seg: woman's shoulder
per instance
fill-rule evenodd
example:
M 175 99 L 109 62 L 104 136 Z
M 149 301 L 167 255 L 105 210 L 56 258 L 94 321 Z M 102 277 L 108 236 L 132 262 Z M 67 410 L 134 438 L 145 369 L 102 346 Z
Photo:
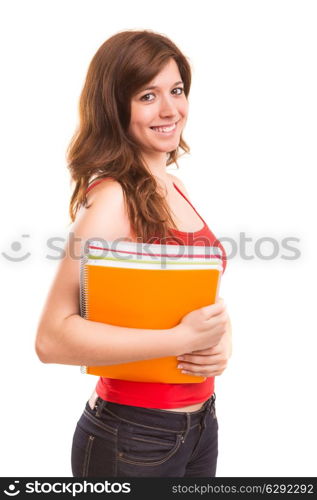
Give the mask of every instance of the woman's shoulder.
M 123 190 L 121 185 L 118 181 L 111 177 L 105 177 L 101 178 L 96 178 L 91 180 L 86 191 L 86 196 L 88 203 L 91 203 L 97 199 L 100 199 L 105 197 L 110 201 L 111 199 L 116 200 L 123 199 Z
M 76 217 L 75 226 L 84 233 L 88 232 L 92 232 L 96 234 L 103 234 L 105 239 L 112 239 L 125 236 L 130 233 L 130 223 L 124 200 L 123 190 L 121 185 L 117 180 L 110 179 L 104 179 L 100 182 L 91 183 L 88 194 L 86 190 L 87 205 L 81 206 Z

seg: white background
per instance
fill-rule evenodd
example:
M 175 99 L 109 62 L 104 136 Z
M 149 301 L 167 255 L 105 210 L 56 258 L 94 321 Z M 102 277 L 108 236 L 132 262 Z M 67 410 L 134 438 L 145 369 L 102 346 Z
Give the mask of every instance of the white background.
M 80 374 L 79 367 L 41 363 L 35 354 L 34 345 L 37 323 L 59 261 L 46 258 L 57 254 L 46 247 L 49 237 L 66 238 L 69 228 L 68 208 L 71 190 L 65 157 L 66 149 L 77 122 L 78 100 L 89 63 L 99 46 L 110 36 L 125 29 L 150 29 L 169 36 L 190 60 L 193 74 L 189 117 L 184 136 L 191 148 L 191 155 L 180 160 L 180 170 L 175 172 L 184 182 L 195 206 L 230 254 L 235 242 L 238 251 L 229 259 L 220 294 L 225 299 L 233 327 L 233 356 L 225 373 L 216 379 L 219 444 L 218 476 L 316 476 L 316 257 L 315 171 L 316 167 L 316 75 L 317 20 L 316 3 L 312 1 L 169 1 L 152 2 L 142 1 L 28 1 L 2 2 L 1 13 L 1 199 L 1 383 L 1 476 L 71 476 L 70 453 L 74 428 L 98 378 Z M 290 245 L 299 249 L 299 259 L 286 260 L 295 253 L 283 248 L 282 239 L 299 238 Z M 261 244 L 260 238 L 275 238 L 278 255 L 272 259 L 260 258 L 272 254 L 272 243 Z M 252 257 L 250 261 L 241 254 L 240 233 L 249 239 L 245 253 Z M 23 261 L 13 262 L 4 256 L 20 257 L 28 252 L 30 256 Z M 23 246 L 19 251 L 10 246 L 17 241 Z

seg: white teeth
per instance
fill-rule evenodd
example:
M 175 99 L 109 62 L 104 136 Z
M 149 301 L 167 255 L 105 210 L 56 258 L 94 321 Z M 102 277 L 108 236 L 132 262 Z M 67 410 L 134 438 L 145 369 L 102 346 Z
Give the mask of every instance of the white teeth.
M 172 126 L 168 127 L 150 127 L 153 129 L 160 132 L 169 132 L 175 129 L 176 128 L 176 124 L 174 123 Z

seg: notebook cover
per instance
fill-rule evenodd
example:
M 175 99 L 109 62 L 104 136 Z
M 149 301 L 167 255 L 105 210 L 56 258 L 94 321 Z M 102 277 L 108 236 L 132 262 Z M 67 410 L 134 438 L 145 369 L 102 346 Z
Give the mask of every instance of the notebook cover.
M 195 309 L 214 303 L 217 299 L 222 271 L 222 262 L 216 249 L 214 255 L 206 257 L 195 246 L 195 255 L 191 254 L 192 247 L 182 248 L 183 256 L 172 259 L 161 251 L 154 256 L 149 256 L 142 246 L 142 252 L 136 252 L 135 244 L 122 245 L 118 251 L 105 255 L 105 248 L 92 242 L 81 262 L 81 313 L 86 319 L 125 327 L 148 329 L 166 329 L 176 326 L 185 314 Z M 178 361 L 176 357 L 171 356 L 108 366 L 92 366 L 80 367 L 83 373 L 123 380 L 169 383 L 199 383 L 204 381 L 205 377 L 183 374 L 177 367 Z M 171 247 L 175 254 L 175 245 L 164 245 L 164 248 Z M 129 248 L 125 253 L 120 253 L 121 248 Z M 161 245 L 155 245 L 158 249 Z

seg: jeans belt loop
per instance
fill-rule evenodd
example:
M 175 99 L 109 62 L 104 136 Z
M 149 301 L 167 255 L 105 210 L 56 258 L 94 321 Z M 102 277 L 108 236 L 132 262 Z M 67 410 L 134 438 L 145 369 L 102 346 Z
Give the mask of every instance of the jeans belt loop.
M 210 398 L 208 402 L 204 412 L 203 413 L 201 423 L 202 430 L 204 430 L 206 426 L 206 419 L 208 414 L 214 414 L 214 408 L 215 394 L 213 394 Z
M 215 403 L 216 397 L 215 393 L 214 393 L 212 398 L 210 408 L 210 412 L 213 416 L 215 419 Z
M 213 402 L 213 398 L 212 395 L 208 402 L 206 408 L 205 414 L 211 413 L 212 411 Z
M 214 393 L 211 398 L 210 403 L 210 413 L 214 413 L 214 406 L 216 398 L 216 397 L 215 393 Z
M 98 399 L 95 406 L 97 408 L 96 413 L 96 417 L 100 417 L 103 410 L 107 402 L 99 397 L 98 398 Z
M 181 436 L 181 440 L 183 444 L 184 443 L 187 436 L 190 430 L 190 425 L 191 421 L 190 417 L 190 413 L 187 412 L 186 415 L 186 429 L 184 435 Z

